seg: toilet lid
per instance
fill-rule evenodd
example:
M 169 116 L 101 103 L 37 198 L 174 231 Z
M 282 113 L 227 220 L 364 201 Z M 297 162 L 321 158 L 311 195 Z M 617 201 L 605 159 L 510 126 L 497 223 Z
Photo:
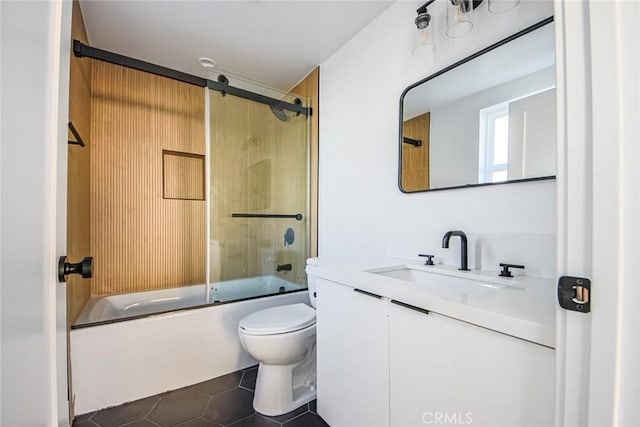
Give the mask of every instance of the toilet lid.
M 262 335 L 279 334 L 303 329 L 315 323 L 316 317 L 316 313 L 314 309 L 302 303 L 280 306 L 264 309 L 251 314 L 242 319 L 239 324 L 240 328 L 246 333 L 254 335 Z

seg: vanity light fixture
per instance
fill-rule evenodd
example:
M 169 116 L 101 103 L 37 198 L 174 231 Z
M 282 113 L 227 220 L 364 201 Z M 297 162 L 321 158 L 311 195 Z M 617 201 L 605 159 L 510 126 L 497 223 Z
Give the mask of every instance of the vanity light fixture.
M 473 12 L 484 0 L 444 0 L 445 4 L 446 35 L 451 38 L 459 38 L 468 34 L 473 28 Z M 414 22 L 417 32 L 413 39 L 412 54 L 415 57 L 420 57 L 428 55 L 434 52 L 436 48 L 431 23 L 432 19 L 432 15 L 428 13 L 427 7 L 437 0 L 429 0 L 417 9 L 417 16 Z M 489 5 L 488 8 L 490 13 L 497 14 L 507 12 L 514 8 L 519 4 L 521 0 L 488 0 Z
M 432 29 L 429 25 L 432 18 L 427 10 L 427 6 L 434 2 L 436 0 L 430 0 L 419 8 L 417 11 L 418 15 L 414 22 L 417 29 L 417 36 L 413 38 L 413 42 L 412 55 L 415 57 L 422 57 L 433 53 L 436 47 L 434 42 Z
M 451 38 L 458 38 L 467 35 L 473 28 L 473 10 L 479 6 L 482 2 L 482 0 L 446 0 L 446 35 Z
M 508 12 L 515 8 L 519 4 L 521 0 L 488 0 L 488 9 L 490 13 L 497 14 Z

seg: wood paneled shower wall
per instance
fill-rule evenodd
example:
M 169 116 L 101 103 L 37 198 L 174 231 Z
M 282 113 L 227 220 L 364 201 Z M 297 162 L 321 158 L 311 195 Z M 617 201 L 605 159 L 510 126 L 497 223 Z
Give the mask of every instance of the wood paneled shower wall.
M 163 199 L 163 150 L 205 155 L 204 106 L 204 89 L 158 76 L 99 61 L 93 61 L 92 104 L 91 198 L 91 219 L 92 251 L 95 261 L 92 295 L 127 293 L 205 283 L 205 201 L 199 200 Z

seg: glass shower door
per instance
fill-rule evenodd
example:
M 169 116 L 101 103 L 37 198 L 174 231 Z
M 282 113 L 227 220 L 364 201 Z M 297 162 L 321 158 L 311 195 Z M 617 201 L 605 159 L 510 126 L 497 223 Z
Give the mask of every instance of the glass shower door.
M 210 103 L 209 262 L 208 284 L 210 291 L 209 302 L 224 302 L 292 291 L 306 288 L 305 263 L 309 253 L 308 219 L 309 191 L 309 124 L 306 116 L 272 108 L 267 105 L 209 90 Z M 296 96 L 288 95 L 283 100 L 292 103 Z

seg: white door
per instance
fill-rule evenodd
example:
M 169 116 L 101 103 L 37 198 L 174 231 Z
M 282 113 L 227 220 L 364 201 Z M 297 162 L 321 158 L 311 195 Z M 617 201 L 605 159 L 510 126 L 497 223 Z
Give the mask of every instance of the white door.
M 640 1 L 584 1 L 558 0 L 556 4 L 559 155 L 558 162 L 558 268 L 560 275 L 588 276 L 592 281 L 590 315 L 558 309 L 556 426 L 589 426 L 636 425 L 640 416 L 640 345 L 638 308 L 640 304 L 640 173 L 640 141 L 639 40 Z
M 63 254 L 66 246 L 66 183 L 68 74 L 70 47 L 71 2 L 2 2 L 0 6 L 1 78 L 1 110 L 0 181 L 1 187 L 0 234 L 1 274 L 2 386 L 0 424 L 8 426 L 38 426 L 69 425 L 67 397 L 66 340 L 66 287 L 55 280 L 57 256 Z
M 553 425 L 554 350 L 550 348 L 458 320 L 433 312 L 426 314 L 419 309 L 392 302 L 389 306 L 390 427 L 417 427 L 427 424 L 536 427 Z
M 318 412 L 332 427 L 381 427 L 389 425 L 388 405 L 389 400 L 387 300 L 369 293 L 356 291 L 354 288 L 317 278 L 317 362 L 318 384 Z

